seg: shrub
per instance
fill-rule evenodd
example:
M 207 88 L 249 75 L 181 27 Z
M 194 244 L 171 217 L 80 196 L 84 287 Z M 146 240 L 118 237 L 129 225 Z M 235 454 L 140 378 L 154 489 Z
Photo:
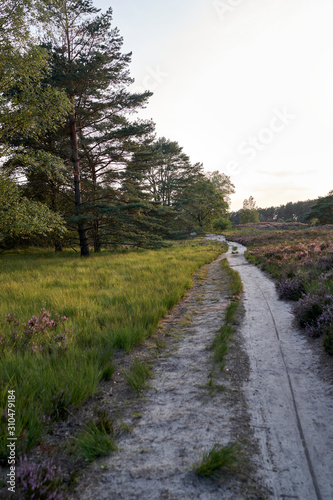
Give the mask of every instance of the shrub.
M 276 284 L 277 292 L 280 299 L 290 300 L 295 301 L 299 300 L 305 292 L 305 288 L 303 280 L 301 277 L 295 277 L 293 278 L 286 278 L 282 280 Z
M 63 352 L 67 349 L 70 335 L 70 332 L 65 327 L 66 316 L 61 316 L 56 313 L 53 319 L 50 312 L 42 308 L 39 315 L 34 315 L 25 323 L 21 325 L 15 314 L 11 313 L 6 316 L 5 320 L 9 325 L 9 334 L 3 333 L 0 337 L 0 344 L 4 350 L 16 352 L 30 352 L 34 354 L 41 353 Z M 58 332 L 61 324 L 62 331 Z
M 232 228 L 232 224 L 231 223 L 228 219 L 224 218 L 217 218 L 213 223 L 213 228 L 218 231 L 223 231 L 228 230 Z
M 293 311 L 300 326 L 305 329 L 308 334 L 314 337 L 318 337 L 323 334 L 333 321 L 333 299 L 332 295 L 328 293 L 325 287 L 321 284 L 317 291 L 304 295 L 293 308 Z
M 29 464 L 28 459 L 25 457 L 20 459 L 20 464 L 18 468 L 16 477 L 17 491 L 17 498 L 22 500 L 26 499 L 47 500 L 62 500 L 65 498 L 64 491 L 60 474 L 60 468 L 56 468 L 51 461 L 46 462 L 40 465 Z

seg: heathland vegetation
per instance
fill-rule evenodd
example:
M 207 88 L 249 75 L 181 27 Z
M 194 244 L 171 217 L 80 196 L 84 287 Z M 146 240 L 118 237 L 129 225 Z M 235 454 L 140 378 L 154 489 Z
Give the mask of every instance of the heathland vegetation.
M 273 223 L 248 224 L 235 231 L 227 233 L 229 239 L 243 244 L 249 248 L 246 254 L 249 261 L 259 266 L 270 273 L 276 280 L 277 291 L 279 298 L 294 301 L 293 312 L 300 327 L 304 328 L 307 334 L 313 337 L 323 336 L 325 349 L 329 354 L 333 354 L 333 226 L 312 227 L 299 223 Z

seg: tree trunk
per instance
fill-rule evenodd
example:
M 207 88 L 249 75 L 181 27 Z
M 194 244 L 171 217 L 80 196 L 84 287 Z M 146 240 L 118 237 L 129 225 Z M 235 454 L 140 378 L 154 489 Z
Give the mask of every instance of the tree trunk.
M 101 244 L 102 246 L 100 235 L 100 231 L 98 215 L 98 210 L 94 213 L 93 232 L 94 252 L 96 253 L 100 253 L 101 251 Z M 93 161 L 91 163 L 92 172 L 93 190 L 93 202 L 95 206 L 96 200 L 96 196 L 97 196 L 96 192 L 97 188 L 97 180 L 96 167 Z M 89 162 L 89 158 L 88 156 L 88 160 Z
M 93 224 L 93 234 L 94 248 L 94 252 L 96 253 L 100 253 L 101 251 L 101 241 L 99 231 L 99 221 L 96 219 Z
M 80 216 L 82 207 L 81 187 L 80 172 L 78 149 L 77 135 L 75 118 L 74 116 L 70 123 L 70 135 L 72 154 L 72 158 L 74 177 L 75 201 L 76 215 Z M 87 236 L 87 233 L 85 225 L 83 221 L 78 223 L 78 229 L 80 244 L 81 252 L 81 256 L 89 256 L 90 254 Z
M 55 249 L 55 252 L 61 252 L 63 251 L 63 247 L 62 242 L 59 238 L 59 240 L 55 241 L 54 245 Z
M 55 187 L 55 183 L 53 181 L 51 184 L 52 188 L 51 189 L 51 208 L 56 214 L 57 212 L 56 193 Z M 63 247 L 62 240 L 59 238 L 55 240 L 54 245 L 55 252 L 61 252 L 63 251 Z

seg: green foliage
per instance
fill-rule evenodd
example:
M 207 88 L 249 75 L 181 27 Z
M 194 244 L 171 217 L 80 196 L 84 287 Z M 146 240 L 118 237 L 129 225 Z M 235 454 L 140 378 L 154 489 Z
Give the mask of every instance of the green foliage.
M 218 231 L 222 231 L 231 229 L 232 227 L 232 225 L 229 219 L 221 217 L 213 221 L 213 226 L 214 230 Z
M 48 131 L 53 130 L 63 121 L 69 110 L 69 102 L 64 92 L 45 84 L 44 80 L 48 70 L 48 56 L 46 51 L 40 47 L 37 41 L 33 37 L 29 29 L 35 10 L 36 3 L 28 0 L 3 0 L 0 16 L 0 84 L 1 88 L 0 105 L 0 151 L 8 153 L 8 142 L 13 139 L 19 134 L 28 135 L 35 138 Z
M 259 213 L 257 210 L 253 209 L 246 209 L 242 208 L 240 212 L 240 223 L 242 224 L 251 223 L 255 223 L 259 222 Z
M 202 164 L 191 165 L 189 158 L 184 152 L 177 142 L 168 140 L 164 137 L 159 139 L 148 147 L 138 153 L 133 160 L 135 165 L 144 159 L 143 184 L 144 190 L 148 192 L 151 200 L 164 206 L 170 206 L 174 204 L 177 197 L 182 190 L 191 183 L 202 170 Z
M 221 446 L 221 444 L 217 442 L 209 451 L 204 453 L 200 463 L 192 466 L 193 471 L 199 476 L 205 478 L 217 478 L 222 476 L 224 471 L 234 471 L 239 462 L 238 453 L 239 448 L 237 444 L 233 443 L 226 446 Z
M 44 236 L 49 236 L 53 234 L 64 234 L 66 230 L 63 219 L 57 214 L 53 212 L 41 203 L 31 201 L 20 195 L 19 188 L 10 179 L 0 175 L 0 234 L 2 237 L 7 236 L 14 238 L 18 238 L 25 239 L 35 235 Z
M 225 194 L 208 178 L 201 175 L 192 183 L 183 190 L 179 196 L 177 203 L 180 209 L 191 223 L 197 225 L 201 228 L 216 218 L 225 215 L 228 208 L 228 204 L 225 198 Z
M 329 224 L 333 224 L 333 190 L 328 195 L 328 196 L 320 198 L 314 203 L 306 217 L 306 221 L 310 221 L 316 220 L 322 225 Z
M 73 340 L 68 349 L 59 356 L 54 352 L 36 356 L 28 350 L 24 352 L 0 351 L 0 378 L 4 399 L 8 388 L 16 390 L 17 406 L 17 434 L 20 443 L 18 453 L 24 453 L 40 440 L 55 419 L 65 417 L 68 409 L 79 405 L 95 392 L 98 382 L 110 378 L 114 370 L 112 359 L 115 349 L 120 348 L 130 351 L 134 346 L 143 341 L 154 332 L 160 320 L 173 305 L 178 302 L 192 284 L 192 275 L 196 269 L 213 260 L 221 253 L 221 245 L 209 242 L 200 245 L 192 242 L 155 251 L 146 250 L 110 252 L 92 256 L 90 260 L 82 260 L 78 254 L 66 252 L 56 255 L 41 251 L 37 253 L 17 253 L 0 258 L 0 318 L 6 318 L 9 313 L 15 313 L 20 322 L 26 322 L 44 307 L 69 318 L 66 322 L 73 333 Z M 0 456 L 7 456 L 5 423 L 0 420 Z M 2 327 L 1 335 L 9 335 L 13 325 L 5 321 Z M 4 412 L 6 405 L 0 394 L 0 416 Z

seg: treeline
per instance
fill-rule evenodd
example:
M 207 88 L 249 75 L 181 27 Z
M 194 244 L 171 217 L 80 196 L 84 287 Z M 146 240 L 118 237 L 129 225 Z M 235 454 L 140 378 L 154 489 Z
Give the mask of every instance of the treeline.
M 205 174 L 201 163 L 192 164 L 178 142 L 163 138 L 156 138 L 154 122 L 135 118 L 135 114 L 148 103 L 151 92 L 135 93 L 130 91 L 132 80 L 129 73 L 131 54 L 122 53 L 122 39 L 117 28 L 112 27 L 112 8 L 103 13 L 94 7 L 91 0 L 3 0 L 0 18 L 0 150 L 1 160 L 0 183 L 0 245 L 5 248 L 24 243 L 53 244 L 57 251 L 65 245 L 80 246 L 81 255 L 89 255 L 91 246 L 98 253 L 103 246 L 123 244 L 154 247 L 162 245 L 165 238 L 172 238 L 206 225 L 215 219 L 226 216 L 228 208 L 228 197 L 234 189 L 228 176 L 216 172 Z
M 333 193 L 332 191 L 325 197 L 320 197 L 319 199 L 295 202 L 290 202 L 286 204 L 275 207 L 263 208 L 251 207 L 251 214 L 244 213 L 247 207 L 244 206 L 241 210 L 232 213 L 229 220 L 235 225 L 248 222 L 291 222 L 310 223 L 314 225 L 333 224 Z M 250 215 L 246 220 L 245 215 Z

